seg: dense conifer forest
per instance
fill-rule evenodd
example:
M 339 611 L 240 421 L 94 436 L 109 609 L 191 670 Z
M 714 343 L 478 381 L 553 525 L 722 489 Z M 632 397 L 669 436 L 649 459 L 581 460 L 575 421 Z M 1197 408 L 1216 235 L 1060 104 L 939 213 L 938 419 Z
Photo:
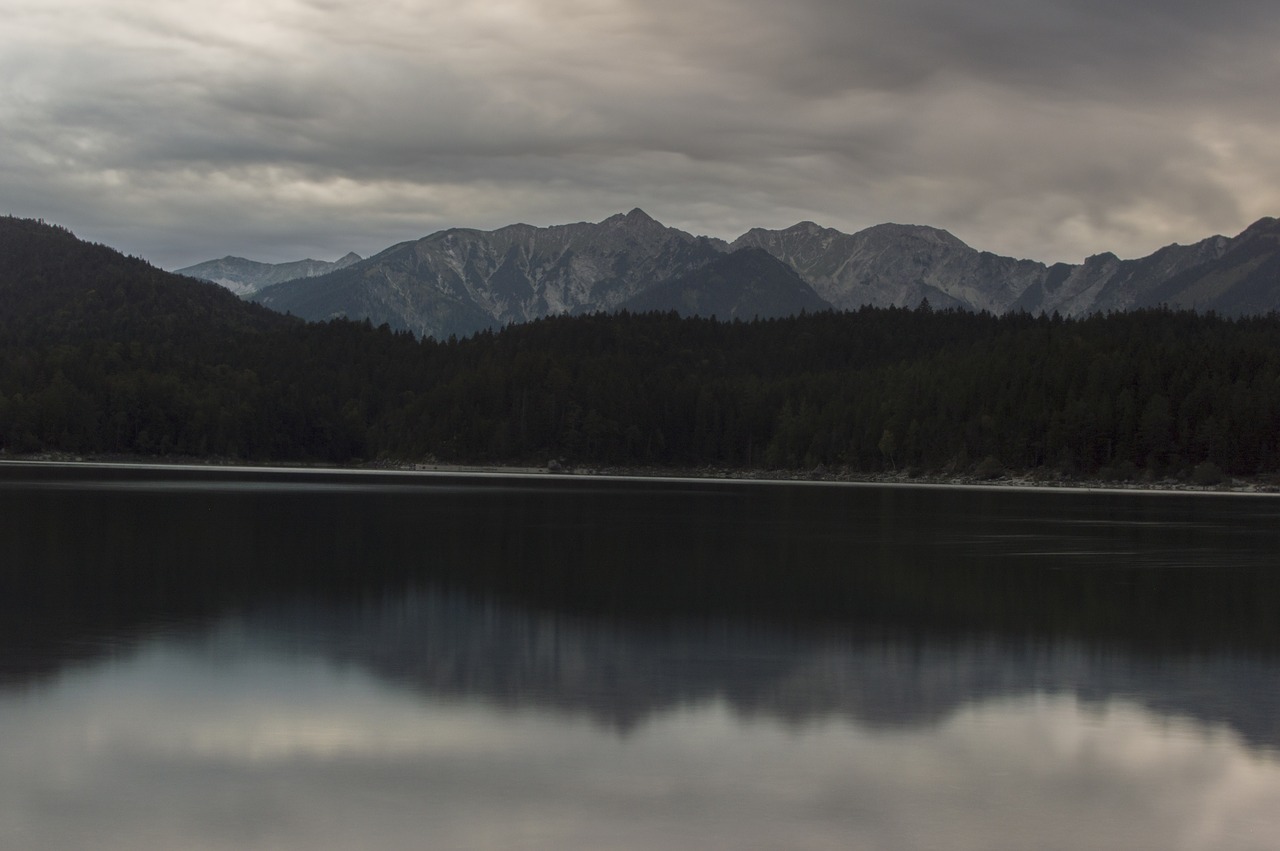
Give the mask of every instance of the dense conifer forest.
M 259 461 L 423 461 L 543 465 L 555 457 L 570 465 L 922 472 L 994 476 L 1006 469 L 1123 479 L 1257 474 L 1280 471 L 1280 316 L 1234 319 L 1159 309 L 1075 319 L 1021 314 L 998 316 L 918 307 L 729 322 L 653 313 L 559 317 L 457 340 L 425 340 L 348 319 L 309 324 L 242 301 L 219 287 L 175 276 L 44 223 L 6 218 L 0 224 L 0 448 L 8 455 L 48 452 L 192 456 Z

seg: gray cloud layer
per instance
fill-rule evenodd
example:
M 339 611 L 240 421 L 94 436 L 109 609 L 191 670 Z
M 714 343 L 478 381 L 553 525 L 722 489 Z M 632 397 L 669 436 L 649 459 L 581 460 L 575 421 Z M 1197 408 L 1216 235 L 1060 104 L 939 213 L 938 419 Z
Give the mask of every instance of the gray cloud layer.
M 1166 243 L 1237 231 L 1259 216 L 1280 213 L 1280 98 L 1280 12 L 1262 0 L 1132 2 L 1119 7 L 1096 0 L 995 0 L 975 6 L 940 0 L 701 0 L 511 0 L 446 4 L 427 0 L 231 0 L 217 5 L 188 0 L 0 0 L 6 27 L 0 31 L 0 194 L 4 213 L 47 218 L 168 267 L 232 252 L 270 261 L 370 251 L 444 227 L 593 220 L 639 205 L 669 225 L 728 238 L 752 226 L 783 227 L 805 218 L 850 232 L 886 220 L 946 227 L 977 248 L 1045 260 L 1072 260 L 1104 249 L 1137 256 Z

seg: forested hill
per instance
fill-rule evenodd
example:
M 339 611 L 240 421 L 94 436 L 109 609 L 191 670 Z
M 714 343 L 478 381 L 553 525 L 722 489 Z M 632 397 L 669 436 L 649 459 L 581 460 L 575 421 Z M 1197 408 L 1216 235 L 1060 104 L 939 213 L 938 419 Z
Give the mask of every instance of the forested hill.
M 290 369 L 302 376 L 309 370 L 280 363 L 275 351 L 307 331 L 302 321 L 245 302 L 220 286 L 168 273 L 104 246 L 80 241 L 68 230 L 41 222 L 7 217 L 0 220 L 0 449 L 9 453 L 42 450 L 209 454 L 266 458 L 299 454 L 346 456 L 348 449 L 328 453 L 314 442 L 301 449 L 289 435 L 277 435 L 284 424 L 285 411 L 274 399 L 285 394 Z
M 7 338 L 47 339 L 50 334 L 62 339 L 112 337 L 147 343 L 176 335 L 228 333 L 279 328 L 292 320 L 256 305 L 248 305 L 222 287 L 165 272 L 140 259 L 124 256 L 108 247 L 79 240 L 67 229 L 33 220 L 7 217 L 0 219 L 0 327 Z
M 1040 468 L 1055 474 L 1184 476 L 1207 461 L 1238 474 L 1280 471 L 1280 316 L 1233 320 L 1160 309 L 1078 319 L 891 308 L 734 323 L 656 313 L 545 319 L 460 341 L 437 342 L 347 321 L 306 324 L 239 301 L 228 292 L 165 273 L 46 224 L 0 220 L 0 449 L 9 454 L 53 450 L 188 455 L 275 461 L 376 459 L 542 464 L 552 457 L 579 464 L 719 466 L 737 468 L 963 471 Z

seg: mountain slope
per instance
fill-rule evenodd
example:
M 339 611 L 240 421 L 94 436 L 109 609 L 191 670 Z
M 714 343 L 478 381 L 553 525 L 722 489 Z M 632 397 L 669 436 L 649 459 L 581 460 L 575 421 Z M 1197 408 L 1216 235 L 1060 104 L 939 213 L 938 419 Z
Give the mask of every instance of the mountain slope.
M 934 307 L 957 307 L 1003 313 L 1017 298 L 1019 294 L 1044 274 L 1043 264 L 976 251 L 946 231 L 922 226 L 883 224 L 849 235 L 807 221 L 780 231 L 753 229 L 735 240 L 730 247 L 760 247 L 792 266 L 820 295 L 838 309 L 855 309 L 864 305 L 916 307 L 926 297 Z
M 349 266 L 363 259 L 352 251 L 336 261 L 330 262 L 310 259 L 276 264 L 263 263 L 233 256 L 229 256 L 176 270 L 175 273 L 220 284 L 240 296 L 247 296 L 267 286 L 295 279 L 317 277 Z
M 725 319 L 775 318 L 831 309 L 831 305 L 819 296 L 791 267 L 759 248 L 743 248 L 725 255 L 704 266 L 649 288 L 625 302 L 622 307 L 635 311 L 674 311 L 681 315 Z
M 451 229 L 390 248 L 362 262 L 311 281 L 280 284 L 260 291 L 253 298 L 270 307 L 312 320 L 337 316 L 364 317 L 424 336 L 442 337 L 554 315 L 614 310 L 648 287 L 711 262 L 721 255 L 725 244 L 663 226 L 639 209 L 595 223 L 582 223 L 540 228 L 517 223 L 494 231 Z
M 297 279 L 268 287 L 249 297 L 272 309 L 289 313 L 313 322 L 337 318 L 366 319 L 376 326 L 386 325 L 397 330 L 410 330 L 420 336 L 444 339 L 451 335 L 461 336 L 500 325 L 497 321 L 465 295 L 460 296 L 416 280 L 395 247 L 353 268 L 310 279 Z
M 734 240 L 732 247 L 759 246 L 793 267 L 825 298 L 839 309 L 853 309 L 863 305 L 911 307 L 927 297 L 935 307 L 954 307 L 1003 313 L 1011 310 L 1074 316 L 1163 305 L 1209 310 L 1237 317 L 1280 309 L 1280 224 L 1270 218 L 1261 220 L 1234 238 L 1214 236 L 1190 245 L 1168 245 L 1146 257 L 1124 261 L 1109 252 L 1089 257 L 1082 264 L 1045 264 L 977 251 L 945 231 L 919 226 L 881 225 L 850 235 L 805 222 L 780 231 L 755 229 Z
M 1204 311 L 1212 310 L 1224 315 L 1235 316 L 1257 315 L 1280 310 L 1280 219 L 1264 218 L 1255 223 L 1233 240 L 1223 240 L 1220 249 L 1204 262 L 1167 276 L 1145 293 L 1137 306 L 1165 304 Z
M 27 339 L 45 344 L 101 337 L 121 341 L 215 339 L 231 334 L 293 326 L 296 322 L 242 300 L 220 286 L 163 271 L 140 259 L 125 256 L 108 247 L 82 241 L 67 229 L 37 221 L 6 217 L 0 220 L 0 328 L 9 339 Z
M 1091 256 L 1081 265 L 1055 264 L 1044 277 L 1027 288 L 1010 308 L 1074 316 L 1101 311 L 1127 310 L 1164 303 L 1156 292 L 1168 279 L 1217 260 L 1233 242 L 1225 237 L 1215 236 L 1189 246 L 1169 245 L 1144 258 L 1122 260 L 1110 253 Z

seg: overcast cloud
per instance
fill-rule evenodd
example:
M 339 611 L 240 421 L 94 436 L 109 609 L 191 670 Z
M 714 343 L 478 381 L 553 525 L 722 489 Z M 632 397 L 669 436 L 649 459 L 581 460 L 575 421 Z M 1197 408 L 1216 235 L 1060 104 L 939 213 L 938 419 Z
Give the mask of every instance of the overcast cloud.
M 1280 13 L 1271 0 L 1136 0 L 1119 6 L 1100 0 L 792 0 L 496 0 L 444 3 L 434 0 L 0 0 L 0 213 L 47 219 L 171 269 L 229 253 L 270 261 L 370 252 L 449 226 L 492 228 L 519 221 L 542 225 L 601 218 L 639 206 L 666 224 L 729 239 L 754 226 L 785 227 L 805 218 L 849 232 L 888 220 L 944 227 L 977 248 L 1048 261 L 1072 261 L 1106 250 L 1137 257 L 1168 243 L 1237 232 L 1262 215 L 1280 215 Z

